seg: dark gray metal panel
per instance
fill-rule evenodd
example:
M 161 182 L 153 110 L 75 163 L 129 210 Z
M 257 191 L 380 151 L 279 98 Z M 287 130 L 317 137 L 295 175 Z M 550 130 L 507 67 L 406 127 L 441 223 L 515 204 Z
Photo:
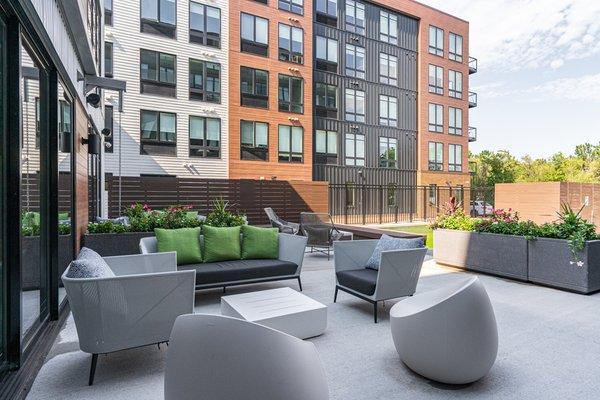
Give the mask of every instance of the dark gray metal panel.
M 404 171 L 395 169 L 373 168 L 326 165 L 316 165 L 313 170 L 314 180 L 319 181 L 327 181 L 332 184 L 345 184 L 351 182 L 358 184 L 375 185 L 386 185 L 390 183 L 394 183 L 399 186 L 416 186 L 416 172 L 412 171 Z
M 360 179 L 364 179 L 361 183 L 384 185 L 391 182 L 403 185 L 416 185 L 417 153 L 417 51 L 418 21 L 393 10 L 386 10 L 395 13 L 398 17 L 398 46 L 379 41 L 379 11 L 383 8 L 367 2 L 363 2 L 366 6 L 366 36 L 345 31 L 345 2 L 340 2 L 338 9 L 338 28 L 315 22 L 313 29 L 315 35 L 336 39 L 338 43 L 338 71 L 334 73 L 314 70 L 313 76 L 314 82 L 321 82 L 338 86 L 338 112 L 337 119 L 314 117 L 314 129 L 324 129 L 338 132 L 338 165 L 314 165 L 314 179 L 340 183 L 351 181 L 357 182 L 359 170 L 363 171 Z M 345 141 L 345 133 L 361 133 L 365 135 L 365 167 L 344 167 Z M 345 88 L 365 91 L 365 123 L 345 122 Z M 365 80 L 345 76 L 345 51 L 346 43 L 365 47 Z M 379 168 L 379 140 L 381 136 L 396 138 L 398 142 L 398 169 Z M 398 101 L 398 127 L 379 126 L 379 94 L 396 97 Z M 379 83 L 379 55 L 382 52 L 398 57 L 398 85 L 390 85 Z

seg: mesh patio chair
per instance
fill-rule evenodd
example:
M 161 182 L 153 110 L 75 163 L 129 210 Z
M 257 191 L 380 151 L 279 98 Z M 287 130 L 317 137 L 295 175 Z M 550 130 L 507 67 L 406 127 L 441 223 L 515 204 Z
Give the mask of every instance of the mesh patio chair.
M 334 223 L 329 213 L 313 213 L 303 212 L 300 216 L 300 229 L 303 235 L 308 238 L 307 247 L 311 247 L 311 252 L 317 251 L 327 255 L 329 261 L 330 257 L 331 251 L 333 248 L 333 242 L 344 239 L 353 239 L 352 233 L 339 230 Z
M 282 220 L 283 219 L 279 218 L 272 208 L 268 207 L 264 209 L 269 219 L 272 226 L 278 228 L 281 233 L 298 234 L 300 229 L 299 224 Z

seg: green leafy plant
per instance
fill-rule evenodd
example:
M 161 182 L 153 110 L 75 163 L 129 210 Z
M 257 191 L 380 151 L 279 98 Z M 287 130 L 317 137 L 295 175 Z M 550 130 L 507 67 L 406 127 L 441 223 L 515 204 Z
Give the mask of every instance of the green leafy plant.
M 117 224 L 109 220 L 110 221 L 105 221 L 94 223 L 88 223 L 88 233 L 92 234 L 109 233 L 122 233 L 130 231 L 127 227 L 121 224 Z
M 449 201 L 442 206 L 442 212 L 436 218 L 435 222 L 431 224 L 431 229 L 448 229 L 455 230 L 474 231 L 479 220 L 466 215 L 464 209 L 459 202 L 457 202 L 455 197 L 451 197 Z
M 229 204 L 228 202 L 222 199 L 218 199 L 213 202 L 213 211 L 207 215 L 207 217 L 204 223 L 209 226 L 222 227 L 241 226 L 247 223 L 245 216 L 240 214 L 233 213 L 228 210 Z
M 595 225 L 590 223 L 581 217 L 581 212 L 585 206 L 584 206 L 576 212 L 569 204 L 563 203 L 561 206 L 561 210 L 557 213 L 560 222 L 555 225 L 553 233 L 559 238 L 568 240 L 569 247 L 574 257 L 575 261 L 580 261 L 579 255 L 584 249 L 587 241 L 596 239 L 598 236 L 595 230 Z

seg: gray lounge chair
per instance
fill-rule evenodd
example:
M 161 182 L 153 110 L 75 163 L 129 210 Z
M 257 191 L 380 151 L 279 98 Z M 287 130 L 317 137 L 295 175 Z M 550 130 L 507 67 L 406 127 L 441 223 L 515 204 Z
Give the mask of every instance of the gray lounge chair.
M 81 351 L 92 354 L 92 359 L 89 378 L 89 385 L 93 384 L 98 355 L 156 343 L 168 342 L 173 324 L 178 315 L 193 313 L 195 273 L 189 270 L 177 271 L 176 252 L 166 253 L 103 257 L 115 276 L 96 278 L 67 278 L 70 266 L 63 274 L 62 278 L 75 323 Z
M 385 300 L 414 295 L 424 258 L 428 249 L 424 247 L 415 249 L 382 251 L 379 270 L 364 268 L 374 250 L 378 240 L 356 240 L 354 241 L 338 241 L 334 243 L 334 262 L 337 282 L 335 290 L 334 302 L 337 301 L 338 289 L 374 304 L 374 320 L 377 324 L 378 310 L 378 302 Z
M 314 344 L 273 329 L 247 321 L 223 316 L 197 314 L 178 317 L 174 324 L 166 363 L 164 385 L 164 400 L 199 399 L 222 400 L 245 399 L 328 400 L 328 389 L 326 376 Z
M 272 226 L 278 228 L 281 233 L 286 233 L 296 235 L 299 231 L 299 224 L 282 220 L 283 219 L 279 218 L 272 208 L 268 207 L 264 209 L 269 219 Z
M 335 241 L 342 240 L 352 240 L 353 236 L 352 232 L 347 232 L 337 229 L 329 213 L 316 213 L 302 212 L 300 216 L 300 229 L 302 234 L 307 237 L 307 247 L 310 247 L 311 251 L 318 251 L 326 254 L 329 261 L 332 248 Z

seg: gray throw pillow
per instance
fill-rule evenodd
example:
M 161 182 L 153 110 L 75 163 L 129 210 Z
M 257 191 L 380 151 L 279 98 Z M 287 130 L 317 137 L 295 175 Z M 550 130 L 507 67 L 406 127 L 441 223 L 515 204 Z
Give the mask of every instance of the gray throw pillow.
M 99 278 L 114 277 L 115 275 L 103 258 L 97 253 L 89 248 L 83 247 L 80 252 L 76 260 L 72 261 L 66 276 L 69 278 L 76 278 L 80 279 L 91 278 Z
M 413 238 L 409 239 L 399 238 L 395 238 L 384 234 L 380 238 L 371 256 L 367 262 L 366 268 L 378 270 L 382 251 L 411 249 L 420 248 L 424 246 L 423 238 Z

